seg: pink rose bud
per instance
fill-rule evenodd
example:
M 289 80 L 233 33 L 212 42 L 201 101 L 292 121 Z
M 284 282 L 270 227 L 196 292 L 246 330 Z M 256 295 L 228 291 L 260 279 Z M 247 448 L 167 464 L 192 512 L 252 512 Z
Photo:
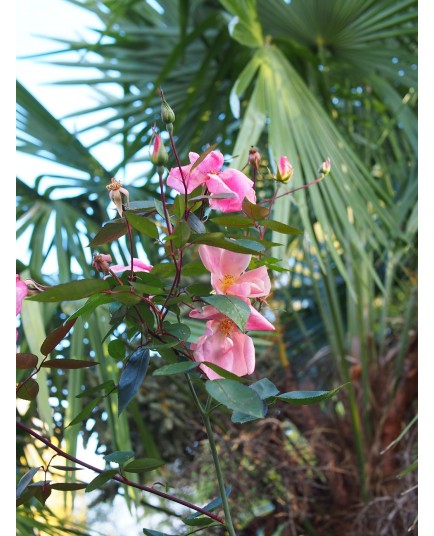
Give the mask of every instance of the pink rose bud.
M 248 160 L 251 166 L 257 170 L 259 169 L 259 166 L 261 162 L 261 155 L 257 149 L 251 145 L 251 149 L 249 151 L 249 155 Z
M 154 142 L 153 151 L 151 157 L 151 161 L 154 165 L 159 166 L 164 166 L 168 161 L 168 154 L 163 143 L 159 134 L 156 134 Z
M 95 253 L 93 257 L 93 259 L 92 266 L 99 272 L 101 272 L 108 273 L 110 268 L 108 264 L 112 262 L 112 259 L 110 255 L 106 254 L 99 254 Z
M 293 167 L 286 156 L 281 156 L 279 160 L 278 167 L 276 175 L 276 179 L 280 182 L 285 183 L 289 181 L 292 177 L 293 173 Z
M 330 173 L 331 167 L 331 159 L 329 158 L 327 158 L 325 162 L 323 162 L 320 168 L 320 173 L 324 174 L 322 175 L 327 175 Z

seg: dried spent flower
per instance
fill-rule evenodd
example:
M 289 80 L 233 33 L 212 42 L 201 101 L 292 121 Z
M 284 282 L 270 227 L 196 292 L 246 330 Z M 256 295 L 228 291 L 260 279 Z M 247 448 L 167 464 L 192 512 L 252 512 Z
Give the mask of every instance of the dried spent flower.
M 108 254 L 102 254 L 94 253 L 93 258 L 92 266 L 99 272 L 101 272 L 108 273 L 110 268 L 108 264 L 112 262 L 112 257 Z
M 126 189 L 122 187 L 121 181 L 116 181 L 116 178 L 111 178 L 111 183 L 105 186 L 109 193 L 110 198 L 116 206 L 118 213 L 122 217 L 123 212 L 122 193 L 128 199 L 126 204 L 128 207 L 129 201 L 129 193 Z
M 249 149 L 248 163 L 255 169 L 258 170 L 261 162 L 261 155 L 259 151 L 253 146 Z

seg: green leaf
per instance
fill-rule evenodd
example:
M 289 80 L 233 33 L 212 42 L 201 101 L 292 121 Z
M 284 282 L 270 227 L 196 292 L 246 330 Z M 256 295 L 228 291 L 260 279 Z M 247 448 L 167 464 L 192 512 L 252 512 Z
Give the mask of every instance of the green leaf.
M 174 201 L 173 208 L 174 213 L 180 221 L 183 216 L 184 216 L 185 208 L 185 196 L 183 195 L 178 195 L 175 199 Z
M 223 215 L 221 216 L 217 216 L 209 219 L 214 223 L 228 227 L 245 228 L 250 227 L 254 225 L 252 221 L 248 218 L 242 215 Z
M 154 470 L 166 464 L 166 462 L 162 460 L 153 458 L 138 458 L 131 462 L 130 462 L 123 467 L 123 471 L 127 472 L 138 473 Z
M 181 220 L 176 227 L 172 235 L 166 239 L 172 240 L 175 247 L 179 248 L 187 243 L 189 239 L 191 234 L 191 230 L 189 226 L 185 220 Z
M 109 243 L 121 237 L 126 234 L 128 229 L 125 221 L 119 220 L 120 221 L 109 222 L 104 225 L 96 234 L 89 244 L 89 247 L 94 248 L 97 246 L 104 244 Z
M 130 306 L 137 304 L 141 301 L 140 297 L 135 295 L 132 291 L 132 289 L 128 285 L 128 287 L 124 285 L 113 288 L 112 296 L 114 297 L 116 301 L 123 304 L 123 305 Z
M 81 391 L 77 396 L 76 394 L 76 398 L 82 398 L 90 395 L 100 391 L 105 391 L 103 392 L 107 393 L 115 388 L 115 384 L 114 384 L 113 380 L 109 380 L 105 382 L 92 388 Z
M 32 480 L 35 474 L 42 468 L 38 467 L 35 467 L 37 468 L 33 468 L 26 472 L 20 480 L 17 487 L 16 492 L 16 497 L 19 498 L 30 483 Z
M 263 403 L 256 392 L 242 384 L 231 380 L 224 379 L 222 380 L 208 380 L 205 385 L 208 393 L 216 400 L 228 408 L 233 410 L 240 411 L 255 417 L 264 417 Z
M 152 272 L 154 276 L 160 277 L 164 278 L 173 276 L 177 270 L 172 262 L 166 262 L 157 265 L 153 267 Z M 137 277 L 140 277 L 141 273 L 141 272 L 137 274 Z
M 19 370 L 32 369 L 36 367 L 38 362 L 38 358 L 35 354 L 29 353 L 17 353 L 16 356 L 16 369 Z
M 274 384 L 269 380 L 267 378 L 263 378 L 248 387 L 256 392 L 262 401 L 266 400 L 268 398 L 273 397 L 278 394 L 278 390 Z M 234 411 L 231 418 L 232 422 L 240 424 L 256 420 L 256 418 L 243 412 Z M 267 414 L 268 408 L 266 404 L 263 404 L 264 412 L 264 416 Z
M 159 234 L 156 225 L 144 216 L 140 216 L 132 212 L 125 211 L 125 216 L 131 226 L 141 233 L 154 239 L 159 239 Z
M 81 422 L 86 420 L 91 414 L 94 409 L 102 399 L 102 397 L 99 397 L 89 402 L 81 412 L 79 412 L 65 428 L 81 423 Z
M 90 361 L 75 359 L 53 359 L 42 362 L 41 366 L 46 368 L 67 369 L 78 369 L 92 367 L 98 365 L 99 363 L 94 361 Z
M 30 401 L 35 399 L 39 391 L 39 386 L 37 382 L 32 378 L 30 378 L 22 385 L 18 388 L 17 393 L 18 398 Z
M 135 455 L 133 451 L 116 451 L 104 456 L 105 461 L 107 462 L 111 462 L 116 463 L 122 466 L 124 464 L 133 458 L 134 458 Z
M 185 373 L 198 367 L 201 363 L 195 362 L 185 361 L 187 362 L 182 362 L 166 365 L 163 366 L 157 369 L 153 372 L 153 376 L 161 376 L 172 375 L 176 374 Z
M 240 383 L 244 383 L 248 381 L 244 378 L 242 378 L 213 363 L 206 361 L 202 362 L 199 363 L 205 365 L 206 365 L 225 379 L 228 379 L 236 381 Z
M 163 326 L 165 332 L 169 333 L 173 335 L 182 341 L 186 341 L 190 337 L 191 331 L 187 324 L 177 323 L 170 324 L 165 322 Z
M 261 219 L 258 223 L 263 226 L 267 228 L 278 232 L 283 234 L 294 235 L 292 234 L 299 235 L 304 233 L 300 230 L 280 222 L 272 220 Z
M 187 219 L 187 223 L 192 231 L 196 233 L 202 234 L 206 233 L 206 228 L 204 224 L 202 222 L 195 214 L 191 213 L 190 212 Z
M 144 527 L 143 531 L 143 535 L 144 534 L 147 536 L 176 536 L 176 535 L 165 533 L 158 531 L 146 529 Z
M 213 296 L 203 297 L 202 300 L 216 308 L 220 312 L 227 316 L 229 318 L 238 326 L 241 331 L 244 331 L 246 326 L 247 321 L 250 315 L 250 310 L 249 305 L 239 298 L 233 296 L 221 295 L 217 295 Z
M 264 252 L 266 248 L 262 241 L 259 241 L 247 238 L 238 238 L 240 239 L 236 239 L 236 244 L 239 246 L 247 248 L 251 251 L 255 251 L 255 254 L 259 253 Z
M 119 339 L 115 339 L 111 341 L 110 341 L 107 348 L 110 355 L 114 358 L 119 360 L 123 360 L 125 357 L 125 352 L 126 350 L 125 345 L 123 341 Z
M 331 398 L 341 390 L 344 386 L 348 385 L 347 383 L 340 386 L 333 390 L 329 391 L 295 391 L 284 393 L 280 395 L 276 396 L 276 400 L 280 400 L 287 403 L 295 405 L 308 405 L 317 403 Z
M 58 285 L 50 288 L 27 299 L 29 300 L 43 302 L 54 302 L 78 300 L 106 290 L 110 290 L 110 285 L 107 280 L 95 279 L 84 279 Z
M 115 469 L 112 470 L 108 470 L 101 473 L 88 484 L 85 490 L 86 494 L 87 493 L 99 488 L 108 481 L 119 472 Z
M 70 316 L 69 320 L 80 317 L 80 315 L 85 323 L 87 321 L 91 313 L 95 311 L 99 306 L 115 301 L 115 299 L 113 296 L 104 294 L 95 294 L 90 296 L 86 303 Z
M 68 483 L 52 483 L 50 487 L 54 490 L 69 491 L 73 491 L 87 488 L 87 484 L 82 482 L 77 482 L 75 483 L 72 482 Z
M 121 375 L 118 387 L 118 415 L 120 415 L 125 408 L 134 397 L 141 385 L 146 374 L 150 359 L 150 353 L 148 348 L 138 348 L 131 356 L 127 362 L 121 374 Z
M 58 344 L 62 341 L 72 328 L 76 321 L 76 319 L 69 319 L 65 324 L 60 326 L 50 333 L 46 338 L 42 344 L 40 350 L 43 355 L 46 356 L 53 351 Z
M 204 527 L 209 525 L 214 522 L 213 519 L 212 519 L 208 517 L 204 516 L 202 517 L 198 517 L 190 520 L 189 518 L 181 520 L 186 524 L 184 525 L 195 527 Z
M 242 209 L 245 214 L 250 218 L 255 221 L 259 220 L 269 215 L 270 210 L 268 208 L 252 203 L 246 198 L 242 201 Z
M 50 465 L 50 469 L 56 469 L 62 471 L 68 471 L 66 472 L 73 471 L 78 471 L 84 469 L 80 467 L 68 466 L 54 465 Z
M 196 283 L 198 284 L 193 284 L 188 286 L 187 289 L 189 294 L 193 296 L 199 297 L 200 296 L 207 296 L 211 293 L 212 289 L 211 284 L 209 283 Z
M 202 262 L 197 261 L 193 261 L 186 264 L 182 267 L 182 275 L 184 276 L 188 276 L 188 277 L 208 274 L 209 272 L 205 267 Z
M 139 293 L 147 295 L 158 295 L 162 293 L 162 291 L 161 287 L 156 287 L 146 284 L 138 282 L 132 282 L 131 284 L 133 288 L 139 292 Z
M 145 201 L 131 201 L 129 204 L 128 208 L 128 212 L 151 212 L 156 210 L 154 200 L 149 200 Z
M 263 251 L 265 248 L 262 246 L 258 246 L 257 243 L 251 242 L 252 247 L 247 247 L 240 242 L 236 240 L 231 240 L 223 238 L 217 238 L 210 235 L 215 235 L 220 233 L 212 233 L 205 235 L 201 235 L 198 237 L 194 236 L 190 243 L 199 244 L 204 244 L 216 247 L 235 252 L 247 254 L 251 254 L 256 255 L 259 251 Z

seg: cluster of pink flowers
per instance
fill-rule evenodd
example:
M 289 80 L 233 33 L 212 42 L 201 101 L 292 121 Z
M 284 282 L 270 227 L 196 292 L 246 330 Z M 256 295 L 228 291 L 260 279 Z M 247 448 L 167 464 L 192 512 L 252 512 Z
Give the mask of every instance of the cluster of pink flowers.
M 245 272 L 251 260 L 251 255 L 236 253 L 210 246 L 200 245 L 199 254 L 204 265 L 211 274 L 211 283 L 216 294 L 224 294 L 237 297 L 248 303 L 250 310 L 250 315 L 247 321 L 246 330 L 275 330 L 274 326 L 251 305 L 250 298 L 264 298 L 270 293 L 271 284 L 266 267 L 261 267 Z M 205 334 L 199 338 L 197 344 L 192 345 L 195 360 L 201 362 L 207 361 L 239 376 L 252 374 L 255 368 L 255 350 L 252 339 L 246 334 L 241 332 L 234 322 L 211 305 L 207 305 L 201 310 L 191 310 L 189 317 L 207 320 Z M 220 375 L 205 365 L 200 367 L 210 380 L 219 379 Z
M 222 153 L 218 151 L 211 151 L 197 166 L 192 169 L 193 165 L 199 157 L 198 153 L 189 152 L 190 165 L 182 166 L 181 170 L 177 167 L 171 169 L 167 181 L 167 185 L 179 192 L 189 194 L 199 186 L 204 185 L 211 195 L 222 194 L 233 194 L 233 197 L 220 199 L 216 199 L 210 198 L 209 203 L 211 208 L 225 212 L 233 212 L 242 210 L 242 203 L 245 197 L 252 203 L 256 203 L 256 198 L 253 182 L 243 173 L 235 169 L 227 169 L 222 171 L 224 160 Z

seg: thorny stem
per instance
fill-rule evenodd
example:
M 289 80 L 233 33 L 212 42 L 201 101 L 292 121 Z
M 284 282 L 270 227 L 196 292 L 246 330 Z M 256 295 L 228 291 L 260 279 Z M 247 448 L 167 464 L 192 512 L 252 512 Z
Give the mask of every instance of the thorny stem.
M 236 536 L 235 530 L 232 521 L 229 505 L 226 494 L 223 475 L 217 451 L 210 419 L 199 400 L 189 376 L 185 374 L 192 395 L 195 403 L 200 413 L 205 426 L 212 456 L 217 476 L 219 490 L 225 515 L 225 524 L 230 536 Z
M 114 475 L 111 479 L 124 484 L 139 489 L 185 506 L 202 514 L 224 525 L 225 522 L 222 518 L 189 502 L 169 494 L 162 492 L 150 487 L 136 483 L 124 477 Z M 17 426 L 40 441 L 61 456 L 77 464 L 87 468 L 93 471 L 101 474 L 105 471 L 96 467 L 95 467 L 63 451 L 48 440 L 35 431 L 19 421 L 16 421 Z

